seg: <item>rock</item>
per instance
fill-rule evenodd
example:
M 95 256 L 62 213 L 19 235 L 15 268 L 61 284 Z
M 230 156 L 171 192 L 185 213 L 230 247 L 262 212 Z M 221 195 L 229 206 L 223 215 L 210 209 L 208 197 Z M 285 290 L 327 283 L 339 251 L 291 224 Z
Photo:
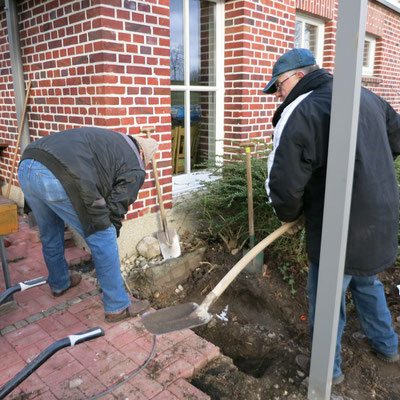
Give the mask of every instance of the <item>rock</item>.
M 82 384 L 82 379 L 78 378 L 74 379 L 69 382 L 69 388 L 72 389 L 78 387 Z
M 151 259 L 152 258 L 160 255 L 161 254 L 159 244 L 157 239 L 152 236 L 145 236 L 137 245 L 137 250 L 139 254 L 147 259 Z
M 305 375 L 302 371 L 298 370 L 297 371 L 297 375 L 301 378 L 303 378 Z

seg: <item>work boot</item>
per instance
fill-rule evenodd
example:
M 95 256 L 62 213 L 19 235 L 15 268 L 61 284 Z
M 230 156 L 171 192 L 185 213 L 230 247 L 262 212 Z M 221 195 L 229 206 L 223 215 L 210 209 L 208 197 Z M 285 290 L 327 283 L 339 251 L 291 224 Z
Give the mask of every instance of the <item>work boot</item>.
M 75 272 L 71 272 L 70 275 L 70 286 L 67 288 L 63 290 L 57 291 L 52 290 L 52 292 L 53 296 L 58 297 L 62 295 L 66 292 L 71 288 L 77 286 L 81 281 L 81 276 L 80 274 Z
M 298 366 L 308 375 L 309 375 L 310 367 L 310 357 L 306 356 L 302 354 L 300 354 L 295 357 L 295 361 Z M 332 378 L 332 385 L 336 385 L 342 383 L 344 379 L 344 373 L 343 375 L 342 373 L 337 376 Z
M 150 303 L 146 300 L 134 300 L 129 307 L 117 313 L 113 313 L 105 314 L 105 318 L 107 322 L 113 323 L 118 322 L 125 319 L 134 317 L 147 311 L 150 307 Z
M 356 332 L 352 334 L 352 337 L 357 346 L 365 350 L 371 351 L 377 358 L 387 363 L 393 363 L 399 361 L 399 354 L 389 354 L 383 353 L 374 348 L 373 347 L 370 341 L 367 337 L 366 335 L 361 332 Z

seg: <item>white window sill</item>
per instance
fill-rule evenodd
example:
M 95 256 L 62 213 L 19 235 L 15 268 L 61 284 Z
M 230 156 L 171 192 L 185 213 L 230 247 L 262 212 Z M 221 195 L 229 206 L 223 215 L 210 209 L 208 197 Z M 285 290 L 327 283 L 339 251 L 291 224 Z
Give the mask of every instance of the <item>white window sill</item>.
M 172 184 L 172 196 L 175 197 L 188 192 L 197 190 L 202 188 L 203 186 L 202 182 L 207 181 L 211 181 L 219 179 L 214 176 L 212 176 L 210 172 L 206 172 L 202 171 L 203 172 L 199 172 L 188 174 L 181 174 L 172 177 L 173 186 Z

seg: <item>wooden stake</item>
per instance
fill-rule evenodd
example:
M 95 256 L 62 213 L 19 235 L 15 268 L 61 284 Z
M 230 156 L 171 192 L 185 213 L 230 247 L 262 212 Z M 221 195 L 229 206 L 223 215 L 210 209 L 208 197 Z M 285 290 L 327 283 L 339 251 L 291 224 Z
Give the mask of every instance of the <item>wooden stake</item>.
M 11 185 L 14 173 L 17 155 L 19 147 L 21 136 L 25 118 L 27 108 L 27 104 L 29 96 L 31 85 L 31 80 L 29 80 L 24 104 L 23 112 L 18 133 L 17 143 L 15 149 L 13 161 L 9 180 L 6 194 L 6 198 L 9 198 L 10 191 L 11 189 Z

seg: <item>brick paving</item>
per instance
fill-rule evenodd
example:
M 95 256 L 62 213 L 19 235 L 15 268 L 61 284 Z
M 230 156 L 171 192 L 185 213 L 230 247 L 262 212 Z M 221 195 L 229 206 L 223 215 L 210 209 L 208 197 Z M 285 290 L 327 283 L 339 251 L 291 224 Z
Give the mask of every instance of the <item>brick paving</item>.
M 105 336 L 59 350 L 5 398 L 10 399 L 84 399 L 98 394 L 122 380 L 142 366 L 150 354 L 153 346 L 153 335 L 146 331 L 139 317 L 112 324 L 106 322 L 98 288 L 91 281 L 83 279 L 81 283 L 60 297 L 53 297 L 47 284 L 14 294 L 14 305 L 8 312 L 0 314 L 0 387 L 54 342 L 75 333 L 100 326 L 104 330 Z M 183 399 L 202 400 L 211 398 L 186 381 L 209 362 L 220 355 L 218 348 L 188 330 L 157 336 L 156 352 L 143 371 L 101 399 L 169 400 Z M 20 218 L 18 232 L 9 236 L 11 244 L 6 250 L 12 285 L 13 284 L 47 275 L 37 231 L 29 228 L 27 220 Z M 91 255 L 81 249 L 71 246 L 66 249 L 67 261 L 72 266 L 91 260 Z M 0 293 L 5 290 L 4 278 L 1 272 Z M 71 240 L 67 233 L 66 242 Z

